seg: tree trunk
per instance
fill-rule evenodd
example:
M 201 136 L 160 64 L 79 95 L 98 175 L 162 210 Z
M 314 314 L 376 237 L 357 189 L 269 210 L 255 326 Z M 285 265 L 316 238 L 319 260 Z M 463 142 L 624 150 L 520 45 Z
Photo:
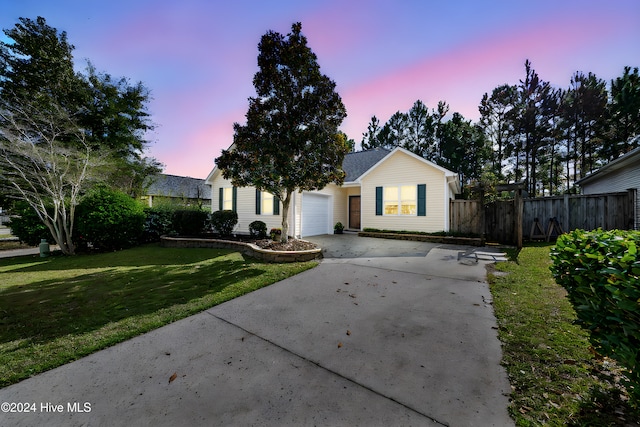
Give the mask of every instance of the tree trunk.
M 291 197 L 293 191 L 289 190 L 286 190 L 286 196 L 283 198 L 281 198 L 282 202 L 282 222 L 281 226 L 282 230 L 281 237 L 281 243 L 288 243 L 288 231 L 289 227 L 288 222 L 288 214 Z

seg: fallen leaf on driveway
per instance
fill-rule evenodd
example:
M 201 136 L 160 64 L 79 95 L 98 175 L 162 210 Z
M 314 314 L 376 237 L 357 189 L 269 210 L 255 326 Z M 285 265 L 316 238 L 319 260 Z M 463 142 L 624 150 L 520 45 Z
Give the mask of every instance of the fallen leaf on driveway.
M 169 383 L 173 382 L 177 377 L 177 373 L 174 372 L 169 379 Z
M 350 336 L 351 335 L 351 331 L 349 330 L 347 330 L 346 335 Z
M 338 348 L 341 348 L 343 345 L 340 341 L 338 344 Z

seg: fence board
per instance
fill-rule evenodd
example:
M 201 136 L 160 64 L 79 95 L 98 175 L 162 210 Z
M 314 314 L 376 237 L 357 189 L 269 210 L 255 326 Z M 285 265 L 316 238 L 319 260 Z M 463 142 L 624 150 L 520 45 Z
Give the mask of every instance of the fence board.
M 632 190 L 628 192 L 591 195 L 569 195 L 553 197 L 524 199 L 523 206 L 522 227 L 524 238 L 528 240 L 536 217 L 545 233 L 549 230 L 550 219 L 555 218 L 564 232 L 576 229 L 592 230 L 597 228 L 610 229 L 634 229 L 635 207 L 634 202 L 636 195 Z M 451 202 L 451 230 L 463 233 L 484 234 L 487 240 L 504 243 L 514 243 L 516 234 L 515 223 L 515 205 L 513 201 L 498 201 L 484 206 L 484 227 L 482 223 L 482 207 L 479 201 L 456 200 Z
M 465 234 L 473 234 L 480 235 L 482 227 L 482 216 L 479 207 L 481 206 L 480 201 L 474 200 L 451 200 L 450 207 L 450 229 Z

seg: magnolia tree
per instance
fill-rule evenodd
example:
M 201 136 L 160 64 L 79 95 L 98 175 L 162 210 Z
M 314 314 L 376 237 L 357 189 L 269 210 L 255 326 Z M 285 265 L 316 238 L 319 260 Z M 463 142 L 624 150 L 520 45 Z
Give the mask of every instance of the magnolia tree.
M 335 88 L 335 83 L 320 72 L 316 56 L 307 45 L 307 39 L 301 33 L 301 23 L 295 23 L 287 37 L 270 30 L 260 39 L 258 61 L 259 70 L 252 80 L 258 96 L 250 98 L 246 125 L 234 124 L 234 144 L 215 161 L 224 178 L 231 180 L 234 186 L 253 186 L 260 190 L 269 192 L 282 201 L 282 241 L 286 242 L 288 238 L 288 210 L 292 195 L 297 191 L 306 191 L 322 189 L 331 182 L 341 184 L 345 178 L 341 165 L 348 148 L 343 134 L 339 132 L 338 128 L 346 116 L 346 110 Z

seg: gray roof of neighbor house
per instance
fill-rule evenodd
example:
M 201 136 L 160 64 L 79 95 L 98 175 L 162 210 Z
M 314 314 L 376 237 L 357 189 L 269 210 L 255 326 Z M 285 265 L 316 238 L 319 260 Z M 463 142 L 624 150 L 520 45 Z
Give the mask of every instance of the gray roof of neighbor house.
M 346 155 L 343 161 L 342 167 L 346 174 L 344 182 L 354 182 L 363 174 L 389 154 L 392 151 L 382 148 L 375 148 L 369 150 L 357 152 L 351 152 Z
M 209 200 L 211 199 L 211 186 L 206 184 L 204 179 L 199 179 L 195 178 L 163 174 L 158 175 L 148 178 L 151 182 L 146 193 L 146 194 L 154 196 L 177 197 L 193 199 L 199 198 Z

